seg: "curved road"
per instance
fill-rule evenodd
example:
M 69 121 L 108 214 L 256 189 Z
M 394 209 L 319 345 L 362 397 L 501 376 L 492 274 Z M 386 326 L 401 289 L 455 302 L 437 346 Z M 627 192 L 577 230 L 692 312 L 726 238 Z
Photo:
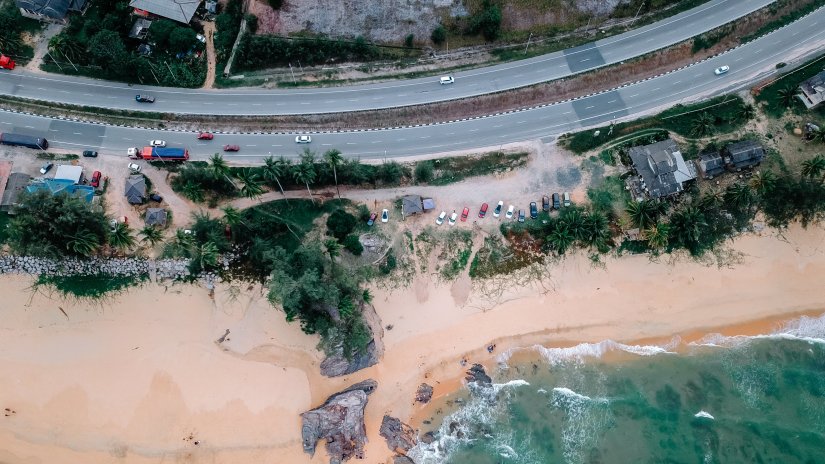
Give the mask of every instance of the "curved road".
M 344 112 L 413 105 L 468 97 L 526 86 L 561 78 L 625 60 L 680 42 L 739 18 L 773 2 L 775 0 L 712 0 L 705 4 L 661 21 L 615 36 L 573 48 L 537 57 L 454 74 L 456 81 L 453 85 L 440 85 L 437 78 L 423 78 L 353 86 L 295 90 L 197 90 L 136 86 L 76 77 L 31 73 L 22 71 L 0 72 L 0 94 L 54 102 L 102 108 L 164 112 L 182 114 L 237 115 L 276 115 Z M 139 93 L 152 95 L 158 98 L 154 104 L 137 103 L 133 97 Z
M 309 147 L 319 153 L 331 148 L 341 149 L 345 156 L 377 159 L 487 147 L 550 136 L 631 116 L 697 96 L 723 92 L 775 70 L 776 63 L 787 60 L 791 50 L 814 50 L 825 42 L 825 7 L 791 25 L 725 54 L 668 74 L 600 94 L 529 110 L 465 121 L 407 128 L 337 133 L 316 133 Z M 18 132 L 33 135 L 46 135 L 53 147 L 75 150 L 91 148 L 114 153 L 124 153 L 127 147 L 144 145 L 151 139 L 166 139 L 170 146 L 187 146 L 195 159 L 206 159 L 227 143 L 241 145 L 241 152 L 226 154 L 226 158 L 254 162 L 270 153 L 276 155 L 297 156 L 306 145 L 294 144 L 294 134 L 219 134 L 210 142 L 196 141 L 193 132 L 162 131 L 100 125 L 4 112 L 0 124 L 0 131 Z M 730 73 L 716 77 L 712 70 L 725 64 L 731 67 Z

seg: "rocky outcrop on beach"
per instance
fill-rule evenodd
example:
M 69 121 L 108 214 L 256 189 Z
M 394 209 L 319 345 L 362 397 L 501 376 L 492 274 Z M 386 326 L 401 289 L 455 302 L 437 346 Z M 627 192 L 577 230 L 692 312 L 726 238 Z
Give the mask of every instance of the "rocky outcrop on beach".
M 150 260 L 139 258 L 107 258 L 97 257 L 84 259 L 74 258 L 55 259 L 5 254 L 0 256 L 0 274 L 15 274 L 42 275 L 63 277 L 81 275 L 105 275 L 115 277 L 127 277 L 142 278 L 151 277 L 157 280 L 189 279 L 190 275 L 188 259 L 168 259 Z M 214 273 L 203 273 L 197 277 L 207 282 L 214 282 L 217 277 Z M 225 269 L 234 257 L 228 255 L 222 258 Z
M 418 388 L 416 392 L 415 401 L 422 403 L 427 403 L 431 400 L 433 393 L 433 387 L 423 382 Z
M 479 364 L 474 364 L 466 373 L 465 379 L 470 383 L 475 383 L 481 386 L 489 386 L 492 384 L 492 380 L 490 376 L 486 374 L 486 372 L 483 366 Z
M 397 418 L 386 415 L 383 418 L 379 431 L 379 434 L 385 439 L 390 450 L 394 451 L 397 455 L 405 455 L 410 449 L 416 445 L 417 441 L 417 433 L 412 427 L 402 422 Z
M 365 352 L 353 357 L 349 359 L 344 355 L 343 346 L 339 346 L 334 350 L 334 354 L 327 357 L 323 360 L 320 366 L 321 374 L 327 377 L 336 377 L 350 374 L 378 363 L 384 352 L 384 346 L 382 341 L 383 335 L 383 330 L 380 319 L 377 314 L 373 306 L 369 304 L 362 304 L 362 311 L 365 323 L 367 324 L 373 337 L 369 343 Z
M 393 464 L 416 464 L 413 460 L 406 456 L 400 455 L 402 456 L 395 456 L 393 459 Z
M 331 464 L 338 464 L 353 457 L 360 459 L 364 457 L 363 449 L 367 440 L 364 422 L 364 411 L 370 394 L 377 388 L 377 382 L 371 379 L 352 385 L 346 389 L 329 397 L 321 406 L 301 414 L 302 420 L 302 437 L 304 451 L 313 456 L 319 439 L 326 439 L 326 449 L 329 455 Z

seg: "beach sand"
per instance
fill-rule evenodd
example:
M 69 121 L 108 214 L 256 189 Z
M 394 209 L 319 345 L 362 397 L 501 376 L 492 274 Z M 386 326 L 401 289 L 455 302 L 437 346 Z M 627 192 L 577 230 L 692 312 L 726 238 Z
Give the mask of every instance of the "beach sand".
M 747 334 L 764 333 L 791 316 L 825 310 L 825 232 L 821 229 L 793 227 L 778 238 L 771 231 L 739 238 L 732 246 L 741 253 L 741 262 L 719 268 L 681 259 L 675 263 L 651 262 L 648 256 L 608 257 L 603 267 L 593 267 L 586 255 L 571 255 L 553 267 L 544 285 L 510 289 L 492 303 L 465 279 L 440 287 L 423 278 L 404 290 L 375 291 L 374 303 L 385 327 L 385 357 L 378 365 L 343 378 L 327 379 L 318 375 L 317 337 L 303 334 L 298 325 L 285 323 L 283 313 L 269 306 L 259 286 L 222 287 L 212 300 L 205 289 L 186 285 L 146 285 L 93 307 L 30 291 L 28 277 L 0 277 L 3 317 L 0 321 L 0 406 L 15 412 L 0 418 L 0 463 L 102 463 L 219 462 L 318 463 L 327 461 L 321 444 L 313 460 L 301 452 L 299 413 L 318 405 L 329 395 L 357 381 L 374 377 L 380 384 L 367 405 L 366 424 L 369 440 L 365 462 L 387 462 L 389 452 L 377 429 L 385 412 L 417 424 L 432 411 L 413 403 L 414 392 L 422 381 L 434 385 L 436 400 L 459 389 L 464 370 L 460 358 L 494 367 L 498 355 L 512 348 L 535 345 L 562 346 L 605 340 L 658 343 L 679 335 L 688 339 L 719 331 Z M 492 354 L 484 349 L 491 342 L 497 346 Z M 229 329 L 226 341 L 215 342 Z

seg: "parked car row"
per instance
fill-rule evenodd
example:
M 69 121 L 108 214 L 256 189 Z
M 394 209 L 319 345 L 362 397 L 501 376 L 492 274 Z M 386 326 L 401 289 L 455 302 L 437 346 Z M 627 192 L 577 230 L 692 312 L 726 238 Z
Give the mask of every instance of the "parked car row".
M 562 205 L 567 208 L 572 204 L 569 191 L 561 194 L 553 193 L 551 197 L 546 195 L 542 197 L 542 211 L 549 212 L 553 209 L 561 209 Z M 516 214 L 515 206 L 510 204 L 504 214 L 504 217 L 509 220 L 515 216 L 519 222 L 524 222 L 526 218 L 526 211 L 520 208 Z M 438 216 L 435 221 L 437 225 L 441 225 L 446 218 L 449 225 L 454 225 L 459 217 L 459 214 L 454 211 L 447 220 L 447 211 L 442 211 Z M 539 211 L 538 207 L 538 203 L 534 201 L 529 204 L 529 214 L 532 219 L 537 219 Z M 489 209 L 489 203 L 482 203 L 478 213 L 478 219 L 484 219 Z M 504 201 L 499 201 L 493 210 L 493 217 L 500 218 L 504 205 Z M 470 207 L 464 207 L 460 215 L 460 221 L 466 222 L 470 214 Z

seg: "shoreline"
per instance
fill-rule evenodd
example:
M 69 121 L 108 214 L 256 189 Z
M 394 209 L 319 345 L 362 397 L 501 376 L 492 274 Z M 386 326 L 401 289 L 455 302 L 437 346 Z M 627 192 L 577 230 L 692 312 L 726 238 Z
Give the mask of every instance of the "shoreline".
M 239 296 L 220 285 L 213 300 L 202 287 L 147 285 L 117 296 L 108 307 L 95 308 L 27 293 L 25 276 L 0 277 L 0 287 L 9 309 L 0 325 L 0 368 L 16 374 L 0 381 L 0 399 L 17 414 L 0 422 L 0 460 L 12 462 L 152 463 L 183 458 L 196 462 L 328 462 L 322 449 L 312 459 L 301 450 L 299 413 L 319 405 L 327 396 L 368 377 L 379 381 L 364 414 L 369 441 L 364 452 L 370 462 L 386 462 L 391 453 L 377 431 L 385 412 L 418 428 L 439 400 L 461 391 L 464 372 L 473 362 L 494 368 L 501 354 L 514 347 L 570 345 L 607 340 L 650 344 L 680 335 L 684 341 L 713 331 L 732 334 L 753 331 L 764 333 L 780 322 L 825 310 L 825 293 L 820 290 L 821 275 L 825 275 L 825 232 L 822 228 L 793 226 L 779 240 L 773 231 L 741 236 L 731 246 L 742 254 L 740 263 L 725 267 L 709 266 L 689 260 L 651 262 L 648 256 L 607 257 L 603 267 L 592 267 L 585 254 L 570 255 L 551 266 L 547 287 L 510 287 L 493 303 L 483 300 L 479 287 L 491 285 L 461 278 L 449 285 L 436 285 L 420 275 L 407 289 L 374 291 L 374 305 L 385 327 L 385 355 L 378 365 L 341 378 L 326 379 L 318 373 L 317 337 L 302 334 L 298 325 L 285 323 L 283 312 L 270 307 L 259 287 L 242 284 Z M 430 405 L 413 404 L 415 390 L 422 381 L 435 387 Z M 231 332 L 224 343 L 215 342 L 228 328 Z M 484 347 L 497 344 L 492 355 Z M 469 366 L 458 363 L 465 356 Z

